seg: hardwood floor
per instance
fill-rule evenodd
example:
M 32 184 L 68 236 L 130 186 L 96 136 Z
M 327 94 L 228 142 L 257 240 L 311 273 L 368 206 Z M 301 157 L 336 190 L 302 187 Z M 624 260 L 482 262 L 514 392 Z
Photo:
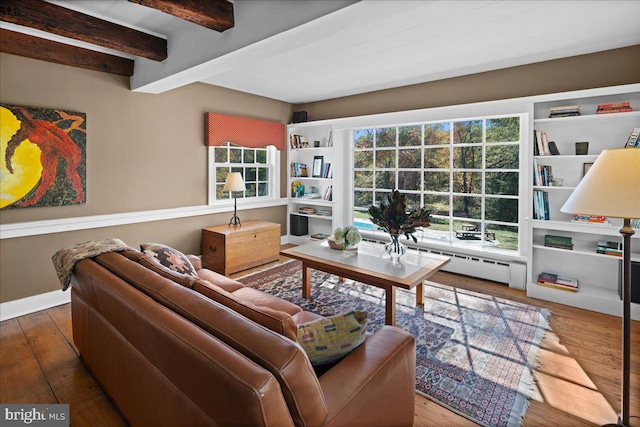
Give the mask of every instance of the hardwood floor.
M 621 318 L 527 298 L 524 292 L 503 285 L 464 276 L 441 272 L 432 277 L 433 281 L 493 296 L 545 307 L 551 310 L 550 325 L 553 332 L 546 335 L 540 353 L 540 364 L 535 373 L 537 379 L 535 395 L 523 421 L 523 426 L 593 426 L 615 421 L 620 408 L 621 342 Z M 72 339 L 70 305 L 67 304 L 0 323 L 0 403 L 70 403 L 71 426 L 125 426 L 126 423 L 80 360 Z M 414 426 L 475 426 L 472 422 L 417 394 Z M 640 321 L 632 323 L 631 398 L 631 415 L 640 416 Z M 640 418 L 634 417 L 631 421 L 631 426 L 640 426 Z M 248 274 L 243 272 L 233 276 Z

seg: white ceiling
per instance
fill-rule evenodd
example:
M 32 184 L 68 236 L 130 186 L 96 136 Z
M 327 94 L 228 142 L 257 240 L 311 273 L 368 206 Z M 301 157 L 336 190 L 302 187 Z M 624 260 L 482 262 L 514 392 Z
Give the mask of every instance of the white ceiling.
M 236 27 L 223 33 L 217 33 L 152 9 L 122 0 L 55 0 L 56 4 L 168 38 L 169 58 L 161 63 L 137 58 L 132 85 L 133 90 L 158 93 L 198 81 L 294 103 L 304 103 L 554 59 L 640 44 L 640 0 L 608 1 L 425 1 L 364 0 L 359 2 L 316 0 L 238 0 L 234 1 Z

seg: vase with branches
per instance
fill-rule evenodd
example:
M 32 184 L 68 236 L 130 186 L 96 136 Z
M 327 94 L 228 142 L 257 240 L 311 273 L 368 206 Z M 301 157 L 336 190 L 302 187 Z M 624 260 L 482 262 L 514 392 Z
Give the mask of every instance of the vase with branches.
M 381 201 L 379 206 L 374 205 L 369 208 L 369 213 L 372 223 L 390 235 L 391 241 L 385 247 L 386 252 L 390 255 L 392 261 L 397 261 L 406 251 L 406 247 L 399 241 L 399 237 L 404 234 L 407 240 L 410 238 L 417 243 L 417 239 L 414 234 L 417 227 L 430 227 L 431 211 L 426 208 L 421 208 L 408 211 L 405 201 L 405 196 L 397 190 L 395 190 L 388 195 Z

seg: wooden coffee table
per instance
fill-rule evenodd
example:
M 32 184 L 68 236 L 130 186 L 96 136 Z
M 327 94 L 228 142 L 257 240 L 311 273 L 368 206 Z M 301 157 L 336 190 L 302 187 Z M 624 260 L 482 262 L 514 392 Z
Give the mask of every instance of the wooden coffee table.
M 307 299 L 311 298 L 311 268 L 337 275 L 342 278 L 346 277 L 357 281 L 381 288 L 385 290 L 385 324 L 395 325 L 396 315 L 396 288 L 409 289 L 416 288 L 416 299 L 418 304 L 424 304 L 424 293 L 423 282 L 439 270 L 450 261 L 449 257 L 437 255 L 410 249 L 397 263 L 392 263 L 390 258 L 384 251 L 384 245 L 367 242 L 360 242 L 356 253 L 345 253 L 340 250 L 331 249 L 326 241 L 315 242 L 279 251 L 282 255 L 302 261 L 303 266 L 302 291 L 303 297 Z

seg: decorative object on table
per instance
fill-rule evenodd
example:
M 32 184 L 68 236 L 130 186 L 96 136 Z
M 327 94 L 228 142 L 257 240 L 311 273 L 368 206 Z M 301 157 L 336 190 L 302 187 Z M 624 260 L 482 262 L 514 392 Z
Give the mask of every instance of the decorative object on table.
M 314 156 L 312 171 L 312 177 L 322 177 L 323 165 L 323 156 Z
M 396 262 L 406 251 L 406 246 L 399 241 L 399 238 L 403 233 L 407 239 L 412 238 L 415 243 L 417 243 L 417 239 L 414 234 L 416 231 L 416 227 L 429 227 L 431 214 L 427 208 L 416 209 L 408 212 L 405 202 L 405 196 L 401 194 L 398 190 L 394 190 L 391 194 L 387 195 L 386 200 L 382 200 L 379 207 L 374 205 L 369 208 L 369 212 L 372 223 L 388 233 L 389 233 L 391 241 L 385 246 L 385 251 L 391 258 L 392 262 Z
M 415 292 L 402 289 L 397 290 L 396 325 L 412 333 L 416 340 L 416 392 L 425 396 L 482 426 L 495 427 L 515 427 L 520 425 L 534 391 L 533 372 L 542 339 L 549 328 L 547 321 L 548 310 L 500 298 L 489 298 L 485 295 L 444 284 L 427 281 L 424 285 L 425 305 L 416 304 Z M 297 304 L 305 309 L 324 316 L 329 316 L 354 309 L 367 311 L 369 320 L 366 332 L 371 333 L 385 325 L 385 290 L 348 279 L 343 281 L 336 276 L 317 270 L 311 272 L 313 299 L 303 299 L 301 292 L 302 267 L 300 261 L 292 261 L 260 272 L 250 274 L 239 278 L 240 282 Z
M 328 238 L 329 246 L 333 249 L 340 249 L 344 251 L 355 251 L 358 243 L 361 241 L 361 235 L 359 231 L 356 227 L 352 226 L 346 226 L 342 228 L 339 227 L 335 229 L 334 234 Z
M 234 198 L 234 214 L 230 220 L 229 225 L 237 226 L 241 225 L 241 221 L 237 215 L 237 198 L 235 192 L 242 191 L 246 190 L 243 178 L 240 172 L 230 172 L 227 176 L 223 191 L 227 191 L 231 192 Z
M 588 141 L 584 141 L 582 142 L 576 142 L 575 145 L 575 151 L 576 155 L 587 155 L 588 153 L 589 143 Z
M 0 200 L 0 209 L 73 205 L 86 204 L 86 114 L 78 112 L 0 104 L 0 138 L 3 142 L 1 151 L 0 182 L 2 193 Z
M 622 148 L 618 149 L 603 150 L 591 168 L 588 174 L 583 178 L 562 207 L 561 211 L 567 213 L 576 213 L 606 217 L 623 218 L 623 226 L 619 230 L 623 240 L 623 265 L 622 269 L 623 283 L 623 309 L 622 378 L 621 412 L 617 424 L 608 424 L 629 426 L 630 393 L 631 309 L 631 261 L 631 236 L 635 233 L 630 224 L 632 218 L 640 218 L 640 199 L 637 186 L 640 181 L 640 150 Z

